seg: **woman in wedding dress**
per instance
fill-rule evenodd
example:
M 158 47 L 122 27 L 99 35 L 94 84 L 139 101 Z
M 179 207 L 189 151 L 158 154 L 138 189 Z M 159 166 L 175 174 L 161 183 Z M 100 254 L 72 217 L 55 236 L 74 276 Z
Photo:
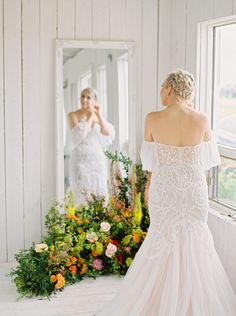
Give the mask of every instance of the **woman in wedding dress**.
M 73 147 L 70 158 L 70 169 L 71 189 L 76 203 L 86 203 L 91 193 L 105 197 L 106 203 L 108 200 L 108 191 L 107 182 L 108 178 L 107 171 L 107 159 L 103 150 L 113 143 L 115 133 L 113 125 L 106 120 L 102 115 L 100 111 L 100 106 L 97 102 L 97 96 L 95 90 L 91 88 L 87 88 L 82 91 L 80 96 L 81 108 L 68 114 L 68 119 L 71 132 Z
M 150 224 L 147 235 L 122 281 L 121 286 L 112 301 L 95 313 L 96 316 L 236 316 L 236 297 L 219 257 L 215 249 L 213 238 L 207 223 L 208 217 L 208 190 L 205 171 L 221 163 L 214 134 L 210 128 L 207 117 L 190 106 L 194 91 L 195 81 L 191 74 L 182 70 L 176 70 L 168 75 L 162 86 L 160 94 L 162 103 L 165 107 L 163 111 L 152 112 L 147 115 L 145 123 L 145 137 L 140 152 L 143 168 L 151 173 L 148 201 Z

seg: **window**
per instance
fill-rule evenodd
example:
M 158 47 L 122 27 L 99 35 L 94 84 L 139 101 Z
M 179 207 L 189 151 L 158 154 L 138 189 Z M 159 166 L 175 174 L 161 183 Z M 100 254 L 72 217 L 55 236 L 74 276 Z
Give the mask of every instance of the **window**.
M 118 76 L 118 84 L 119 106 L 119 145 L 120 151 L 125 152 L 123 153 L 128 153 L 128 141 L 129 137 L 128 132 L 128 108 L 129 110 L 128 103 L 128 54 L 126 53 L 118 58 L 117 62 Z
M 78 95 L 80 99 L 80 94 L 82 90 L 88 87 L 91 87 L 92 81 L 92 73 L 91 71 L 87 71 L 87 72 L 81 75 L 78 82 L 78 93 L 79 91 Z
M 236 149 L 236 57 L 236 24 L 223 26 L 214 28 L 214 69 L 215 76 L 214 77 L 214 98 L 213 102 L 214 106 L 214 113 L 213 117 L 215 126 L 217 129 L 219 137 L 219 143 L 230 146 Z
M 97 68 L 97 90 L 99 98 L 99 102 L 101 106 L 102 113 L 105 118 L 107 118 L 107 81 L 106 72 L 106 68 L 105 64 L 101 65 Z
M 211 199 L 219 205 L 226 207 L 230 210 L 236 211 L 236 57 L 236 22 L 235 18 L 227 18 L 224 20 L 204 22 L 199 24 L 199 39 L 198 48 L 200 53 L 198 57 L 198 75 L 199 89 L 198 96 L 199 108 L 203 110 L 200 104 L 206 104 L 205 110 L 208 114 L 212 124 L 212 128 L 217 135 L 220 154 L 221 154 L 222 164 L 209 172 L 209 195 Z

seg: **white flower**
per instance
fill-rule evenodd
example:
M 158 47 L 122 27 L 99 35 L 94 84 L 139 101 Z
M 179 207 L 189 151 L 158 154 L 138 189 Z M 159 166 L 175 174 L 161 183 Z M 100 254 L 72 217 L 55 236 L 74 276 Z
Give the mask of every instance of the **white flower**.
M 101 228 L 100 229 L 101 231 L 108 232 L 109 231 L 111 226 L 110 225 L 108 222 L 102 222 L 100 225 Z
M 117 249 L 116 245 L 115 245 L 111 243 L 109 243 L 105 252 L 106 256 L 111 258 L 113 254 L 117 251 Z
M 94 241 L 98 240 L 98 237 L 96 233 L 95 232 L 89 233 L 91 232 L 87 232 L 86 235 L 86 239 L 90 241 L 90 242 L 94 242 Z
M 43 243 L 39 243 L 41 244 L 36 244 L 35 247 L 35 251 L 39 253 L 43 252 L 48 250 L 48 248 L 47 244 Z

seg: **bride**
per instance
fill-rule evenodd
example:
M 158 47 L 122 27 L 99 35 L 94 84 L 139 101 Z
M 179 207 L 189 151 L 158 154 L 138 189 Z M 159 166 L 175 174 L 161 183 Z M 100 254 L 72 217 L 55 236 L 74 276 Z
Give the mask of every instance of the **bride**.
M 68 120 L 71 132 L 73 147 L 70 158 L 70 170 L 71 188 L 76 204 L 85 203 L 90 196 L 91 193 L 104 196 L 106 201 L 108 200 L 108 193 L 107 182 L 108 178 L 107 171 L 107 160 L 103 150 L 110 145 L 111 145 L 114 139 L 115 133 L 113 125 L 106 120 L 102 115 L 100 110 L 100 106 L 97 102 L 97 96 L 95 90 L 91 88 L 86 88 L 81 93 L 80 100 L 81 108 L 68 114 Z
M 214 135 L 209 126 L 207 116 L 189 107 L 193 96 L 195 84 L 193 76 L 182 69 L 169 73 L 162 86 L 160 94 L 162 103 L 166 108 L 161 111 L 148 113 L 145 123 L 145 136 L 140 153 L 144 169 L 151 173 L 148 201 L 150 224 L 147 235 L 122 281 L 121 286 L 111 302 L 107 304 L 94 315 L 98 316 L 236 316 L 236 297 L 219 257 L 215 249 L 213 238 L 207 223 L 208 217 L 208 192 L 205 171 L 221 163 L 220 157 Z

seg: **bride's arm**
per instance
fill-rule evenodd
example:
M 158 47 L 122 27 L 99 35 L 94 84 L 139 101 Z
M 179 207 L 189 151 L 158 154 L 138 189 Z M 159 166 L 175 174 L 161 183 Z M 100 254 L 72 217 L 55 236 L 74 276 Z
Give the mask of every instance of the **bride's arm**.
M 144 137 L 145 141 L 153 141 L 153 139 L 150 126 L 151 128 L 150 120 L 152 115 L 151 113 L 153 112 L 151 112 L 147 114 L 145 120 L 145 126 Z M 152 172 L 149 171 L 147 177 L 146 186 L 145 184 L 144 199 L 145 205 L 148 206 L 148 196 L 150 184 L 150 180 L 151 178 Z
M 144 192 L 144 201 L 146 206 L 148 206 L 148 198 L 150 183 L 150 181 L 152 173 L 150 172 L 148 172 L 147 179 Z
M 100 111 L 100 106 L 99 104 L 95 104 L 94 107 L 94 113 L 96 114 L 98 121 L 99 124 L 101 128 L 101 133 L 105 136 L 109 136 L 111 132 L 109 125 L 109 123 L 107 121 L 102 115 Z
M 151 129 L 152 113 L 153 112 L 151 112 L 147 114 L 145 120 L 144 136 L 145 141 L 153 141 L 153 139 Z

